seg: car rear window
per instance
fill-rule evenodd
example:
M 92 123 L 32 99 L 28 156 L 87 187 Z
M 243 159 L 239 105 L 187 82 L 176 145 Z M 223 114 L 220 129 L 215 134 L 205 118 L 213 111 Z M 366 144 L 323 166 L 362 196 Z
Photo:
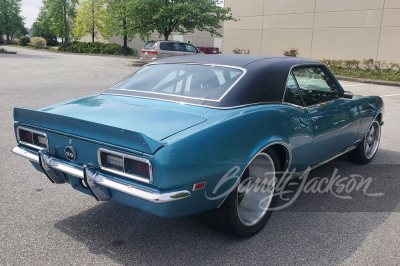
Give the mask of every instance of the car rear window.
M 243 76 L 244 72 L 242 69 L 228 67 L 190 64 L 156 64 L 147 66 L 143 68 L 134 74 L 113 87 L 114 90 L 125 90 L 151 93 L 153 95 L 171 95 L 186 98 L 194 98 L 215 101 L 219 101 L 235 83 Z
M 156 42 L 154 41 L 148 41 L 144 46 L 143 50 L 144 49 L 154 49 L 155 47 Z
M 163 50 L 174 51 L 178 51 L 185 52 L 186 50 L 186 48 L 185 43 L 169 42 L 161 42 L 160 45 L 160 49 Z

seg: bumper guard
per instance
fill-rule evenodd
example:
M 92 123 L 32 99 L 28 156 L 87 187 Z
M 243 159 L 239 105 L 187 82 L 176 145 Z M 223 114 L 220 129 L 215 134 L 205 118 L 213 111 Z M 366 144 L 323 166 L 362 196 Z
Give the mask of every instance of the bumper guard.
M 57 170 L 79 178 L 83 180 L 95 198 L 99 201 L 106 201 L 110 199 L 110 195 L 100 188 L 104 187 L 116 190 L 135 197 L 140 198 L 155 203 L 167 203 L 187 198 L 191 195 L 189 191 L 185 190 L 159 193 L 144 189 L 140 187 L 116 180 L 97 173 L 91 164 L 85 165 L 81 168 L 70 165 L 52 157 L 48 154 L 47 150 L 41 150 L 37 154 L 17 146 L 12 149 L 12 152 L 29 160 L 40 164 L 42 169 L 51 182 L 58 184 L 65 183 L 64 178 L 57 173 Z

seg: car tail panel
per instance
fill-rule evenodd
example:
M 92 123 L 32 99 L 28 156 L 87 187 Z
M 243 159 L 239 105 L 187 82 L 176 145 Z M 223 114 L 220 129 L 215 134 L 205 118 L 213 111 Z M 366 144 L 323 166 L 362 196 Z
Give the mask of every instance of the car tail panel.
M 79 136 L 87 136 L 85 139 L 106 143 L 112 143 L 115 145 L 131 149 L 150 154 L 153 154 L 166 143 L 151 138 L 142 133 L 131 130 L 126 130 L 115 127 L 104 125 L 97 123 L 59 115 L 51 114 L 44 112 L 18 108 L 14 108 L 14 119 L 17 123 L 16 126 L 37 127 L 46 131 L 68 136 L 73 138 Z M 78 137 L 81 139 L 84 137 Z

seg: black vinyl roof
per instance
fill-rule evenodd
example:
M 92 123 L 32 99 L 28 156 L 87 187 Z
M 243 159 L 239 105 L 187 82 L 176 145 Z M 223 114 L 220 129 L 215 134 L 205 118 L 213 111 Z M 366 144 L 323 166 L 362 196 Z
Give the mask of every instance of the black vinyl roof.
M 185 56 L 171 57 L 159 60 L 154 63 L 184 63 L 207 64 L 211 64 L 244 68 L 248 71 L 231 90 L 218 102 L 205 101 L 202 105 L 220 107 L 231 107 L 268 102 L 282 102 L 286 85 L 287 79 L 291 69 L 295 66 L 300 65 L 324 65 L 320 62 L 308 59 L 289 57 L 254 55 L 194 55 L 190 56 Z
M 203 54 L 199 55 L 194 55 L 184 56 L 170 57 L 158 60 L 154 63 L 192 63 L 211 64 L 231 66 L 246 68 L 246 66 L 257 61 L 263 60 L 266 65 L 275 63 L 277 61 L 284 61 L 292 65 L 297 64 L 300 62 L 304 63 L 306 62 L 311 64 L 320 62 L 308 59 L 290 57 L 276 56 L 252 55 L 242 54 L 238 54 L 230 55 L 226 54 L 222 55 L 222 54 L 217 55 L 211 54 Z
M 231 108 L 246 105 L 276 102 L 282 102 L 288 77 L 291 70 L 294 66 L 305 65 L 324 65 L 320 62 L 308 59 L 288 57 L 269 56 L 257 55 L 211 55 L 202 54 L 196 55 L 170 57 L 156 61 L 151 64 L 163 64 L 167 63 L 176 64 L 198 64 L 215 65 L 245 69 L 246 73 L 237 82 L 219 101 L 194 98 L 192 99 L 180 97 L 176 95 L 154 94 L 150 94 L 144 91 L 125 90 L 121 91 L 113 88 L 109 89 L 106 93 L 113 94 L 122 94 L 137 97 L 143 97 L 174 101 L 219 108 Z

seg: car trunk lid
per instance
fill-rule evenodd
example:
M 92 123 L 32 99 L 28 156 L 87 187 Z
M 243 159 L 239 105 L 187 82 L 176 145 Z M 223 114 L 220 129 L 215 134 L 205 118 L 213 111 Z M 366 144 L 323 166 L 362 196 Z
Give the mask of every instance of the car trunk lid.
M 114 96 L 107 97 L 100 95 L 80 99 L 56 105 L 37 111 L 19 108 L 14 108 L 14 120 L 27 125 L 34 125 L 53 130 L 65 133 L 89 138 L 129 148 L 143 152 L 153 154 L 161 147 L 166 144 L 164 139 L 179 132 L 204 122 L 208 119 L 199 114 L 206 112 L 204 107 L 198 107 L 194 111 L 193 106 L 185 109 L 179 108 L 175 110 L 166 104 L 164 107 L 159 103 L 155 105 L 151 106 L 148 101 L 144 104 L 139 104 L 137 99 L 132 99 L 132 101 L 122 99 L 122 101 L 108 99 L 119 99 Z

